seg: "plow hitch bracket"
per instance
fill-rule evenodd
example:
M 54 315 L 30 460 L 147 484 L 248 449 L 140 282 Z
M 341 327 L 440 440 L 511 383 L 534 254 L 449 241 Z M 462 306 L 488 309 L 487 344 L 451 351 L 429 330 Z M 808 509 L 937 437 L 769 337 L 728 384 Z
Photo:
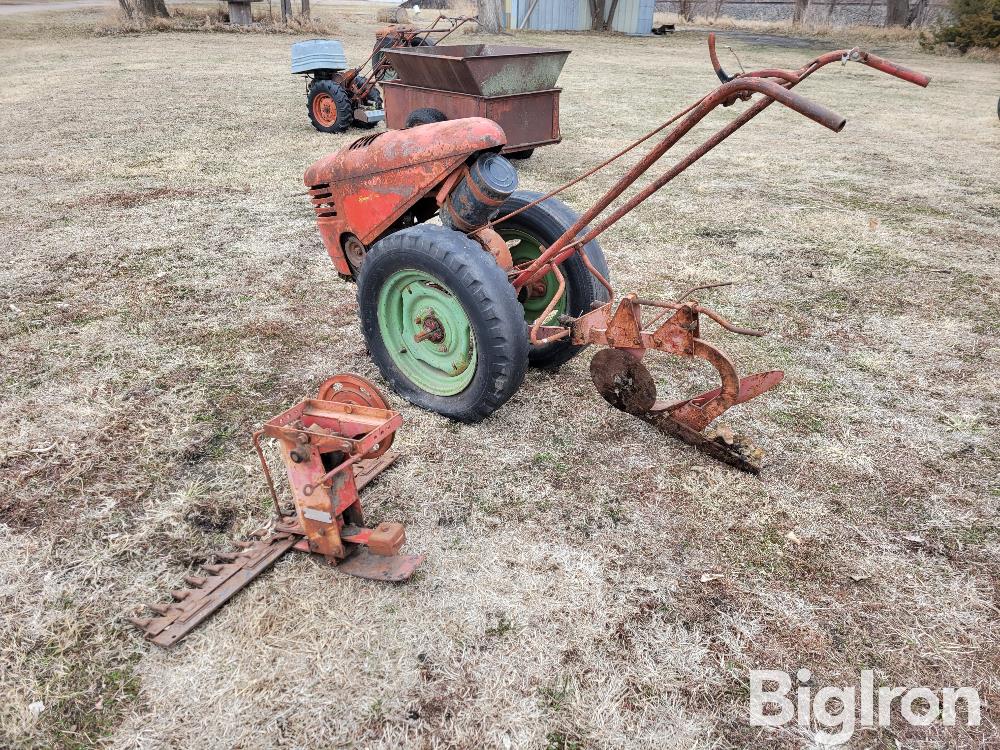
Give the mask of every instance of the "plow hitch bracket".
M 366 528 L 359 491 L 393 463 L 397 455 L 389 449 L 403 418 L 397 413 L 388 409 L 384 398 L 372 384 L 356 375 L 344 374 L 325 380 L 316 398 L 306 399 L 266 422 L 252 437 L 277 514 L 272 525 L 252 533 L 250 540 L 236 542 L 237 551 L 212 553 L 216 563 L 203 565 L 205 575 L 184 577 L 188 587 L 171 592 L 172 602 L 147 606 L 152 616 L 128 618 L 152 642 L 165 648 L 179 641 L 291 549 L 316 554 L 345 573 L 356 577 L 392 582 L 408 580 L 425 556 L 399 554 L 406 538 L 402 524 L 384 522 L 373 528 Z M 285 464 L 295 506 L 294 514 L 283 512 L 260 441 L 261 436 L 275 439 Z

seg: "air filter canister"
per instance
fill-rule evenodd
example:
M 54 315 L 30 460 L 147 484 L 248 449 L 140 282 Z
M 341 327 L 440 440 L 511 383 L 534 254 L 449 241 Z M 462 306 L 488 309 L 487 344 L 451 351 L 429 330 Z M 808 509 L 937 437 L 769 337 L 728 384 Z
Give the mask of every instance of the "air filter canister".
M 509 161 L 497 153 L 488 153 L 480 156 L 471 166 L 468 173 L 450 193 L 440 213 L 443 225 L 459 231 L 468 232 L 484 225 L 494 216 L 505 201 L 517 189 L 517 173 Z

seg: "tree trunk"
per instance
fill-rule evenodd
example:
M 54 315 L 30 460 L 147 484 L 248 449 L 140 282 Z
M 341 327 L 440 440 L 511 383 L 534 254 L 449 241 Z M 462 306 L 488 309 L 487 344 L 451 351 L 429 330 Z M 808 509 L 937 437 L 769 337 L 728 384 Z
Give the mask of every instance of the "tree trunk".
M 603 25 L 604 31 L 609 31 L 613 30 L 614 16 L 615 16 L 619 0 L 612 0 L 612 2 L 608 12 L 608 16 Z
M 887 8 L 885 26 L 905 26 L 909 11 L 909 7 L 908 0 L 887 0 Z
M 310 0 L 301 0 L 301 13 L 303 17 L 307 19 L 310 18 L 311 14 Z
M 907 29 L 911 27 L 916 23 L 918 26 L 923 24 L 924 14 L 927 6 L 928 0 L 917 0 L 917 2 L 909 9 L 905 25 Z
M 602 30 L 604 25 L 604 0 L 591 0 L 591 16 L 592 18 L 591 29 L 597 31 Z
M 801 24 L 807 11 L 809 0 L 795 0 L 793 8 L 793 18 L 792 20 L 793 24 Z
M 503 7 L 501 0 L 477 0 L 478 20 L 479 28 L 487 33 L 495 34 L 500 32 L 505 26 Z
M 689 22 L 693 20 L 694 16 L 694 5 L 693 0 L 679 0 L 678 13 L 684 20 Z
M 163 0 L 138 0 L 136 7 L 140 15 L 147 17 L 170 17 Z

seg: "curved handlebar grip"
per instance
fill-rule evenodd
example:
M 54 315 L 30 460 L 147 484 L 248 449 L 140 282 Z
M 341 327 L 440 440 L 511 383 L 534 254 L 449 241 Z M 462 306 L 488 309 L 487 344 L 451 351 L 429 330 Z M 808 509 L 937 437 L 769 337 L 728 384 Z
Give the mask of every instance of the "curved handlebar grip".
M 792 91 L 772 81 L 759 78 L 747 77 L 741 77 L 728 84 L 721 86 L 716 92 L 720 92 L 731 87 L 737 91 L 742 90 L 754 91 L 777 101 L 835 132 L 841 131 L 848 121 L 843 116 Z
M 708 43 L 710 59 L 712 66 L 715 71 L 717 76 L 722 83 L 728 83 L 735 78 L 727 74 L 722 67 L 717 55 L 715 43 L 715 32 L 710 32 L 708 36 Z
M 930 81 L 928 76 L 917 71 L 912 70 L 867 52 L 862 52 L 859 56 L 859 61 L 866 65 L 903 80 L 917 85 L 923 87 L 927 87 Z

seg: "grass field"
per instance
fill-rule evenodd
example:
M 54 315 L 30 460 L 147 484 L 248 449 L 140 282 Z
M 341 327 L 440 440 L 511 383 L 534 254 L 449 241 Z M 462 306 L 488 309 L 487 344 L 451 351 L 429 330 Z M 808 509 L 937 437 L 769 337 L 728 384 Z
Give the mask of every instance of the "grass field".
M 0 747 L 350 748 L 806 748 L 815 744 L 810 728 L 756 729 L 747 724 L 748 669 L 812 670 L 812 687 L 858 684 L 860 669 L 874 669 L 877 686 L 977 686 L 985 704 L 980 728 L 910 727 L 895 716 L 890 729 L 857 731 L 853 748 L 998 748 L 1000 549 L 997 361 L 1000 354 L 1000 126 L 995 113 L 1000 67 L 889 46 L 879 52 L 932 75 L 927 91 L 857 66 L 827 68 L 797 90 L 847 115 L 848 127 L 836 135 L 776 105 L 602 238 L 617 289 L 669 298 L 695 283 L 737 282 L 702 298 L 736 321 L 771 331 L 761 340 L 705 329 L 747 372 L 782 367 L 786 383 L 727 420 L 765 449 L 767 465 L 759 480 L 728 470 L 605 405 L 588 380 L 588 352 L 555 374 L 532 371 L 514 399 L 482 425 L 457 425 L 391 398 L 404 415 L 399 464 L 365 492 L 372 520 L 401 520 L 426 563 L 412 582 L 398 587 L 349 578 L 305 556 L 288 556 L 179 646 L 166 652 L 147 645 L 123 618 L 162 598 L 211 551 L 267 521 L 269 502 L 249 440 L 251 429 L 345 369 L 377 380 L 358 327 L 354 286 L 339 280 L 322 246 L 301 180 L 306 165 L 358 137 L 317 134 L 306 119 L 304 82 L 288 74 L 290 36 L 230 34 L 93 35 L 98 11 L 0 18 L 0 597 Z M 518 164 L 523 188 L 548 189 L 598 162 L 713 87 L 703 31 L 662 38 L 521 34 L 517 41 L 574 49 L 561 79 L 563 143 Z M 833 43 L 795 45 L 733 39 L 746 67 L 796 66 Z M 363 59 L 372 42 L 375 12 L 354 6 L 339 22 L 350 59 Z M 704 370 L 664 360 L 655 369 L 663 393 L 685 396 L 710 383 Z M 613 171 L 567 192 L 566 201 L 581 210 L 611 183 Z

